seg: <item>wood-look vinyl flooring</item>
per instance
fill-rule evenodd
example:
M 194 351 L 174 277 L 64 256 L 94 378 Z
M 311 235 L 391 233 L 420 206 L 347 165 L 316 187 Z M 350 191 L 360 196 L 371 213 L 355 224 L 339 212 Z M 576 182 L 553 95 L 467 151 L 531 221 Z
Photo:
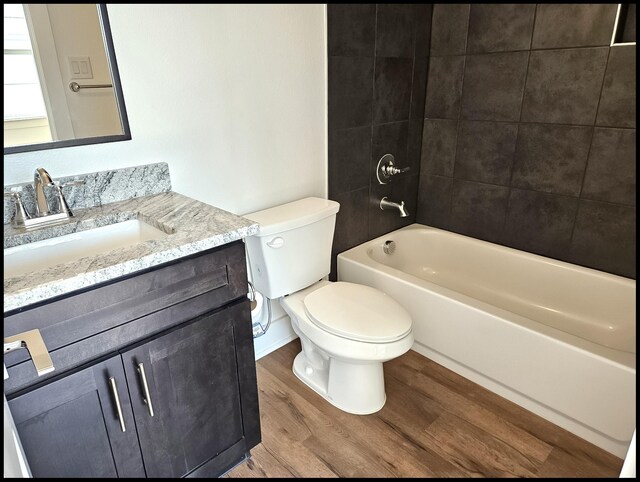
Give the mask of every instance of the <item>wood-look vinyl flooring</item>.
M 387 402 L 377 414 L 362 416 L 348 414 L 334 407 L 296 378 L 291 369 L 294 357 L 301 350 L 298 339 L 257 361 L 257 372 L 263 441 L 251 451 L 252 457 L 230 471 L 226 477 L 502 477 L 568 478 L 618 477 L 623 461 L 609 453 L 412 351 L 384 365 Z

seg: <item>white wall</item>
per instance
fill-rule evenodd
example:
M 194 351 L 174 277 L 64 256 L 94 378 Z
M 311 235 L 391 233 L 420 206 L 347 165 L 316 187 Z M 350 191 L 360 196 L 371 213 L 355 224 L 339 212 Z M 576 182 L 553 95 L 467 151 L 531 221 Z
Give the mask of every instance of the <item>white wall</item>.
M 4 184 L 32 181 L 35 167 L 44 167 L 55 177 L 161 162 L 168 162 L 174 191 L 241 215 L 307 196 L 327 197 L 327 98 L 325 5 L 204 5 L 199 4 L 145 5 L 109 4 L 108 8 L 114 43 L 132 135 L 129 141 L 4 156 Z M 270 332 L 259 340 L 256 351 L 264 354 L 279 344 L 281 336 L 291 337 L 288 320 L 278 305 L 274 314 L 277 321 Z
M 173 190 L 238 214 L 243 214 L 309 195 L 327 197 L 327 158 L 326 109 L 327 99 L 325 5 L 241 5 L 193 4 L 147 5 L 109 4 L 108 8 L 116 53 L 132 135 L 129 141 L 10 155 L 4 157 L 4 184 L 31 181 L 34 168 L 43 166 L 55 177 L 133 166 L 163 161 L 169 164 Z

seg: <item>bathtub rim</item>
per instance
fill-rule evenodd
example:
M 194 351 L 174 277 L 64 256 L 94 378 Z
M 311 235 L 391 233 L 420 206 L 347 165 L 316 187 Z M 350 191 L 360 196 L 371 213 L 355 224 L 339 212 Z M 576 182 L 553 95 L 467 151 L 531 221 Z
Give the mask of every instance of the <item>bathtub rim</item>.
M 434 230 L 452 236 L 462 236 L 472 241 L 511 251 L 520 256 L 531 256 L 543 262 L 557 264 L 575 270 L 587 270 L 595 274 L 614 277 L 621 281 L 635 284 L 635 280 L 554 259 L 481 240 L 453 232 L 417 223 L 407 226 L 382 235 L 338 254 L 337 259 L 338 280 L 340 277 L 340 261 L 352 262 L 372 272 L 379 272 L 397 279 L 403 283 L 431 291 L 436 296 L 449 299 L 473 309 L 488 313 L 506 323 L 516 323 L 528 331 L 533 332 L 551 340 L 561 343 L 569 349 L 585 351 L 609 363 L 614 363 L 622 369 L 636 373 L 636 353 L 623 351 L 605 346 L 566 332 L 510 311 L 404 272 L 398 269 L 383 264 L 370 257 L 367 252 L 369 248 L 384 241 L 388 237 L 399 231 L 406 231 L 418 229 Z
M 406 226 L 379 236 L 376 238 L 365 242 L 348 250 L 343 253 L 353 250 L 366 244 L 373 243 L 397 232 L 424 229 L 441 233 L 446 236 L 452 236 L 465 238 L 469 242 L 483 246 L 487 246 L 491 249 L 496 249 L 505 250 L 516 256 L 526 258 L 531 258 L 545 264 L 557 265 L 563 268 L 573 271 L 580 271 L 584 270 L 593 275 L 601 277 L 610 278 L 619 283 L 633 285 L 634 291 L 636 280 L 611 273 L 557 259 L 492 242 L 455 232 L 419 223 L 413 223 Z

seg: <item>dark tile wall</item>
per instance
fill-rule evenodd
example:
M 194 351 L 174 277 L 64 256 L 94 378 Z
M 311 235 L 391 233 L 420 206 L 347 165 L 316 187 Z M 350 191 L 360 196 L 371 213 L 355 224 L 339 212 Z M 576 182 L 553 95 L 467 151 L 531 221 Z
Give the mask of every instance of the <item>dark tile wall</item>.
M 617 6 L 613 4 L 437 4 L 433 6 L 428 76 L 421 154 L 416 221 L 527 251 L 635 279 L 636 205 L 636 46 L 609 47 Z
M 331 280 L 336 280 L 336 254 L 385 233 L 415 222 L 416 215 L 425 101 L 425 89 L 427 80 L 432 6 L 424 4 L 328 4 L 328 158 L 329 198 L 340 203 L 333 244 Z M 385 154 L 393 154 L 398 167 L 411 166 L 410 171 L 399 175 L 383 186 L 378 183 L 375 170 L 379 159 Z M 385 196 L 396 202 L 405 201 L 410 217 L 400 219 L 398 211 L 382 211 L 379 207 L 380 199 Z

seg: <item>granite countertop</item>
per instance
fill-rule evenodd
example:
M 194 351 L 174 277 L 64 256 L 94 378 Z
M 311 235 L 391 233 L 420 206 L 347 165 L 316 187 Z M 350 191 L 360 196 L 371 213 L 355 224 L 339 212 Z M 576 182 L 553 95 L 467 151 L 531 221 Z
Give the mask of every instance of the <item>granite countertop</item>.
M 55 237 L 137 218 L 165 232 L 169 236 L 143 242 L 14 277 L 4 279 L 4 313 L 10 311 L 152 267 L 258 233 L 259 225 L 250 220 L 171 191 L 111 203 L 95 207 L 74 210 L 72 221 L 65 224 L 47 227 L 27 232 L 21 232 L 8 225 L 4 226 L 4 248 Z

